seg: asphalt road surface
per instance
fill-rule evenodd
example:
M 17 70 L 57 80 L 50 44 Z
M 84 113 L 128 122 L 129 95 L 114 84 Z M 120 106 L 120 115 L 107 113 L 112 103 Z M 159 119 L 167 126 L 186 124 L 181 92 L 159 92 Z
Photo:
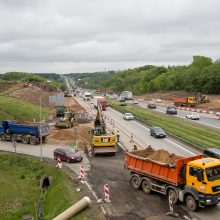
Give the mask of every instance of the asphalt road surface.
M 216 120 L 218 119 L 214 118 L 214 115 L 210 114 L 203 113 L 199 113 L 200 115 L 200 120 L 192 120 L 193 122 L 198 123 L 209 126 L 215 128 L 220 129 L 220 120 Z M 186 119 L 186 115 L 192 111 L 190 111 L 177 109 L 177 115 L 172 116 L 175 117 L 179 117 L 183 118 L 187 120 L 189 120 L 190 119 Z M 160 106 L 158 104 L 156 109 L 152 109 L 152 111 L 157 111 L 166 114 L 166 107 Z M 147 102 L 139 102 L 139 106 L 144 107 L 142 108 L 147 108 Z

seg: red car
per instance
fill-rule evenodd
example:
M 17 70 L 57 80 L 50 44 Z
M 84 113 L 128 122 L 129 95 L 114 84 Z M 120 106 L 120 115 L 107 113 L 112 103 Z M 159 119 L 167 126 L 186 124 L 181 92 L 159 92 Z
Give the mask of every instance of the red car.
M 68 162 L 68 163 L 73 162 L 78 162 L 82 161 L 83 157 L 81 153 L 76 149 L 70 148 L 58 148 L 54 150 L 54 158 L 56 161 L 58 157 L 62 160 Z

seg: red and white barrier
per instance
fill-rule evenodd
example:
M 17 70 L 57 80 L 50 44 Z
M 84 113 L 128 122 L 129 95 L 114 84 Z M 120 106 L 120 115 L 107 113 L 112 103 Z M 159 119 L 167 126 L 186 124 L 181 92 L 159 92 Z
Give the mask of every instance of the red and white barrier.
M 91 146 L 88 145 L 87 147 L 88 151 L 88 154 L 91 159 L 92 156 L 92 150 Z
M 104 197 L 105 195 L 104 201 L 108 203 L 111 202 L 110 197 L 109 189 L 109 185 L 107 184 L 105 184 L 104 187 Z
M 178 217 L 179 215 L 179 214 L 174 212 L 174 208 L 172 198 L 173 197 L 169 196 L 169 207 L 170 211 L 166 214 L 169 216 Z
M 61 168 L 62 168 L 62 163 L 60 157 L 57 157 L 57 162 L 56 167 Z
M 80 177 L 79 175 L 80 179 L 82 179 L 83 181 L 84 177 L 84 168 L 82 164 L 80 167 Z

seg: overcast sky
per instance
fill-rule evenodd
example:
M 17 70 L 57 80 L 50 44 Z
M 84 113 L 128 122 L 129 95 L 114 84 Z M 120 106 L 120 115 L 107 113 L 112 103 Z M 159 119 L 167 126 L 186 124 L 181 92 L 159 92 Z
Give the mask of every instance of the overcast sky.
M 208 56 L 215 60 L 220 57 L 220 0 L 97 0 L 0 0 L 0 73 L 11 71 L 68 73 L 73 72 L 86 72 L 125 69 L 148 64 L 165 65 L 191 64 L 193 55 L 201 55 Z

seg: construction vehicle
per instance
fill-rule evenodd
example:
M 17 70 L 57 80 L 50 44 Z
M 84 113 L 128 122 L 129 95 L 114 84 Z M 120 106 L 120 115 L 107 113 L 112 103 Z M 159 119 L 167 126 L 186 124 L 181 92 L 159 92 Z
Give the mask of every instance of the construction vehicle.
M 107 107 L 106 97 L 100 96 L 94 96 L 94 106 L 97 110 L 98 106 L 99 105 L 100 105 L 102 110 L 105 111 L 106 111 Z
M 22 143 L 27 144 L 35 145 L 40 143 L 40 137 L 42 137 L 42 142 L 44 142 L 47 135 L 49 135 L 50 131 L 49 129 L 49 125 L 46 123 L 41 124 L 37 123 L 30 124 L 29 122 L 25 122 L 8 120 L 3 120 L 5 121 L 1 121 L 0 131 L 0 135 L 1 141 L 6 141 L 8 140 L 13 142 L 14 141 L 21 141 Z
M 55 106 L 56 112 L 56 117 L 64 117 L 64 113 L 66 110 L 67 106 Z
M 124 97 L 125 100 L 133 100 L 133 96 L 131 91 L 122 91 L 121 96 Z
M 188 97 L 184 98 L 174 98 L 173 101 L 175 106 L 184 106 L 191 107 L 195 107 L 196 103 L 196 99 L 193 97 Z
M 202 93 L 197 92 L 196 94 L 195 92 L 195 98 L 197 103 L 208 103 L 209 101 L 209 100 L 208 96 L 204 95 L 200 94 Z
M 115 154 L 117 151 L 116 140 L 116 136 L 112 134 L 107 133 L 106 126 L 106 124 L 103 117 L 101 105 L 98 105 L 97 114 L 94 123 L 94 128 L 90 131 L 92 138 L 92 150 L 94 155 L 99 154 Z
M 199 207 L 204 207 L 218 204 L 220 201 L 220 160 L 215 158 L 203 158 L 203 155 L 189 157 L 177 159 L 176 158 L 174 163 L 165 163 L 151 159 L 152 157 L 145 153 L 148 148 L 144 150 L 126 152 L 125 161 L 125 169 L 130 170 L 131 172 L 131 184 L 136 189 L 142 188 L 142 189 L 147 195 L 152 191 L 160 193 L 172 199 L 173 205 L 180 201 L 186 204 L 187 208 L 191 211 L 195 211 Z M 142 155 L 147 155 L 146 158 Z
M 60 118 L 56 121 L 55 126 L 55 127 L 60 128 L 70 128 L 74 126 L 75 124 L 75 115 L 69 107 L 67 107 L 65 112 L 63 113 L 63 117 Z

